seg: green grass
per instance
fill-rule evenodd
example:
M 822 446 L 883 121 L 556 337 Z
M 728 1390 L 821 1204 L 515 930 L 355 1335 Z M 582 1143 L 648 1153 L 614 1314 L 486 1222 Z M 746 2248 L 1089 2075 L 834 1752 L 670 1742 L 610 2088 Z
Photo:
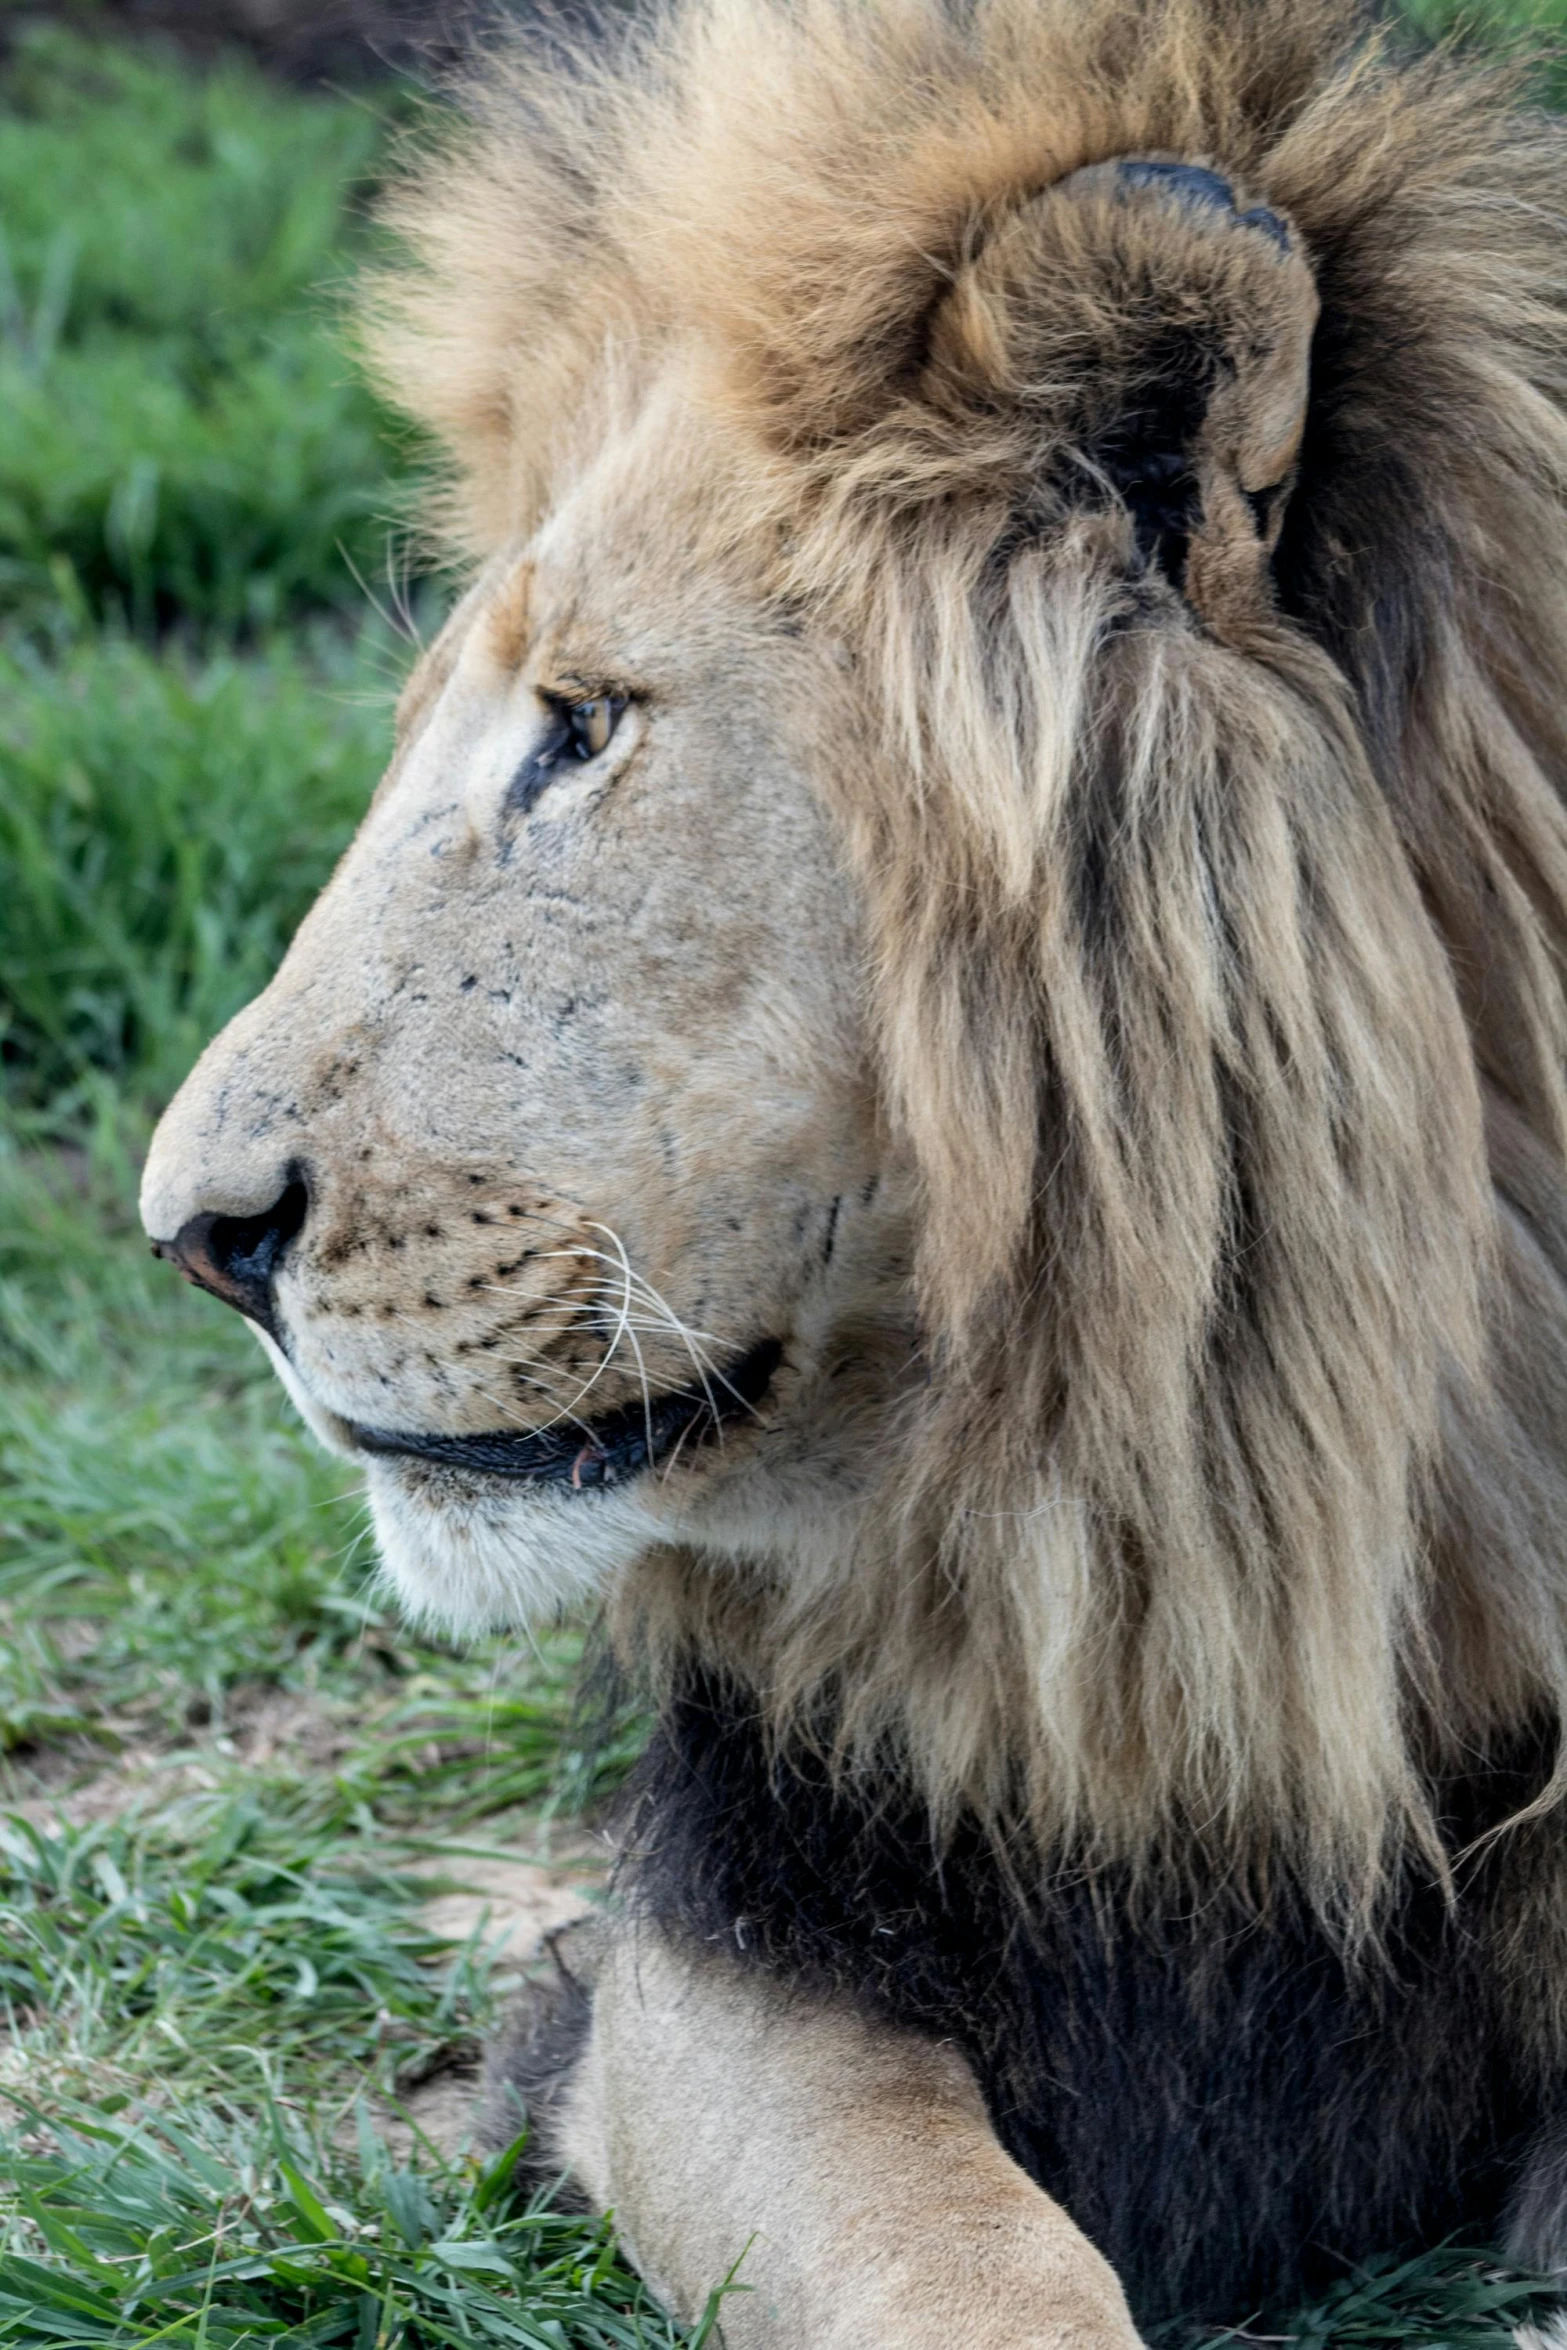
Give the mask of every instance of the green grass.
M 0 610 L 28 616 L 54 601 L 62 566 L 95 610 L 147 627 L 176 618 L 189 625 L 264 626 L 314 607 L 354 610 L 360 599 L 342 550 L 379 576 L 390 495 L 375 406 L 348 366 L 333 330 L 334 297 L 379 154 L 383 124 L 369 104 L 284 95 L 241 64 L 199 79 L 140 53 L 37 27 L 22 34 L 0 114 L 0 595 Z
M 1545 103 L 1558 106 L 1567 101 L 1567 52 L 1563 45 L 1567 30 L 1567 0 L 1397 0 L 1396 12 L 1425 40 L 1451 40 L 1466 48 L 1515 55 L 1527 65 L 1530 86 Z
M 204 1043 L 269 976 L 289 935 L 350 835 L 386 750 L 391 650 L 375 629 L 352 639 L 320 629 L 313 640 L 274 639 L 255 653 L 155 651 L 122 634 L 75 630 L 44 649 L 18 636 L 0 644 L 0 900 L 8 909 L 0 943 L 5 1081 L 13 1102 L 58 1104 L 95 1075 L 163 1100 Z
M 611 2350 L 698 2349 L 711 2338 L 719 2293 L 692 2332 L 671 2325 L 618 2258 L 610 2231 L 557 2217 L 534 2203 L 518 2209 L 506 2192 L 515 2148 L 483 2170 L 400 2167 L 360 2106 L 353 2154 L 270 2111 L 264 2132 L 240 2137 L 220 2126 L 123 2125 L 89 2113 L 49 2122 L 50 2151 L 21 2157 L 15 2171 L 15 2249 L 0 2249 L 0 2342 L 114 2348 L 162 2343 L 216 2350 L 267 2341 L 314 2346 L 464 2345 L 466 2350 Z
M 0 2346 L 138 2345 L 618 2345 L 633 2350 L 693 2342 L 651 2305 L 603 2229 L 518 2200 L 508 2163 L 442 2153 L 416 2126 L 422 2085 L 469 2078 L 517 1964 L 484 1930 L 452 1943 L 428 1923 L 433 1867 L 460 1881 L 467 1854 L 570 1832 L 629 1759 L 634 1722 L 586 1744 L 574 1727 L 581 1633 L 455 1648 L 413 1636 L 377 1598 L 360 1499 L 346 1470 L 306 1441 L 244 1327 L 151 1261 L 134 1222 L 135 1167 L 153 1115 L 207 1036 L 265 980 L 360 812 L 386 751 L 401 642 L 366 612 L 356 570 L 379 582 L 409 460 L 341 355 L 333 318 L 399 97 L 371 105 L 280 92 L 240 65 L 200 78 L 158 54 L 32 29 L 0 80 L 0 1468 Z M 1442 2249 L 1353 2277 L 1318 2306 L 1257 2326 L 1323 2350 L 1500 2350 L 1541 2293 L 1476 2252 Z
M 0 1913 L 0 1999 L 9 2015 L 32 2017 L 27 2080 L 53 2075 L 68 2087 L 109 2080 L 220 2100 L 238 2110 L 308 2069 L 318 2096 L 374 2082 L 389 2094 L 409 2069 L 426 2070 L 487 2008 L 487 1971 L 481 1954 L 452 1954 L 418 1925 L 403 1879 L 356 1850 L 331 1808 L 282 1784 L 184 1798 L 145 1821 L 126 1816 L 51 1832 L 24 1818 L 0 1826 L 7 1887 Z

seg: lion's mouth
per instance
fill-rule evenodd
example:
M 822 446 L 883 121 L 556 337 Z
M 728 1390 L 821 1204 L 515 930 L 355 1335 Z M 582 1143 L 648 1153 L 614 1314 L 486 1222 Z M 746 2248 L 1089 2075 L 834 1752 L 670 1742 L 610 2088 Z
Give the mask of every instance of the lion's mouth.
M 622 1407 L 592 1420 L 575 1418 L 530 1431 L 495 1431 L 469 1435 L 404 1433 L 349 1423 L 353 1439 L 365 1453 L 411 1457 L 517 1481 L 561 1485 L 577 1492 L 616 1485 L 671 1457 L 681 1446 L 707 1444 L 736 1421 L 752 1418 L 765 1397 L 782 1358 L 781 1342 L 767 1338 L 701 1385 Z

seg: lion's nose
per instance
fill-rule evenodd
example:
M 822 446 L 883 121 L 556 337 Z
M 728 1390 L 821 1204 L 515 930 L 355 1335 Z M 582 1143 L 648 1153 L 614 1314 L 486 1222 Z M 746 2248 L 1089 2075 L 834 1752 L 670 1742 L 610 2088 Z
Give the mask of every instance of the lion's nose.
M 189 1217 L 171 1241 L 154 1242 L 154 1253 L 173 1263 L 188 1280 L 238 1309 L 275 1339 L 279 1336 L 275 1316 L 274 1283 L 287 1250 L 305 1223 L 310 1203 L 309 1189 L 300 1175 L 294 1173 L 272 1207 L 250 1217 L 205 1213 Z

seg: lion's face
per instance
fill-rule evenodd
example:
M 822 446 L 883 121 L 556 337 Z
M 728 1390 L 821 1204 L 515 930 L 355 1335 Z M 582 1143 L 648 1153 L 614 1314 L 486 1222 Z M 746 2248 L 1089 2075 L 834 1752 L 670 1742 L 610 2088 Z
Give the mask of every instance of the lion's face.
M 658 1538 L 776 1541 L 846 1448 L 841 1409 L 822 1401 L 835 1327 L 897 1273 L 900 1239 L 863 1052 L 858 914 L 814 771 L 847 751 L 853 709 L 840 662 L 769 614 L 738 561 L 725 574 L 695 560 L 704 462 L 656 403 L 591 464 L 532 545 L 493 558 L 414 676 L 395 758 L 354 843 L 269 987 L 210 1048 L 157 1133 L 143 1192 L 148 1231 L 195 1276 L 258 1320 L 282 1379 L 318 1435 L 365 1465 L 381 1549 L 407 1602 L 454 1621 L 501 1620 L 573 1593 Z

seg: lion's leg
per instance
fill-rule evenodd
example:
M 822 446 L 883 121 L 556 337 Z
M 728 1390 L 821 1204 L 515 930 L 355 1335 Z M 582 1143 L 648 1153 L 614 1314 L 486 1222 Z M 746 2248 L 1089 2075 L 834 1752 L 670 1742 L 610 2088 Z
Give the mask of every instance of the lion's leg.
M 661 2296 L 689 2319 L 744 2252 L 740 2278 L 753 2289 L 725 2301 L 722 2332 L 729 2350 L 1008 2350 L 1131 2350 L 1137 2340 L 1116 2276 L 1079 2231 L 1006 2155 L 990 2127 L 968 2066 L 954 2050 L 868 2023 L 850 2004 L 793 1994 L 723 1959 L 683 1953 L 652 1932 L 607 1932 L 592 1971 L 591 2014 L 578 2002 L 580 2045 L 550 2102 L 547 2151 L 593 2208 L 613 2211 L 628 2251 Z M 561 2054 L 557 2025 L 553 2053 L 531 2059 L 535 2087 Z

